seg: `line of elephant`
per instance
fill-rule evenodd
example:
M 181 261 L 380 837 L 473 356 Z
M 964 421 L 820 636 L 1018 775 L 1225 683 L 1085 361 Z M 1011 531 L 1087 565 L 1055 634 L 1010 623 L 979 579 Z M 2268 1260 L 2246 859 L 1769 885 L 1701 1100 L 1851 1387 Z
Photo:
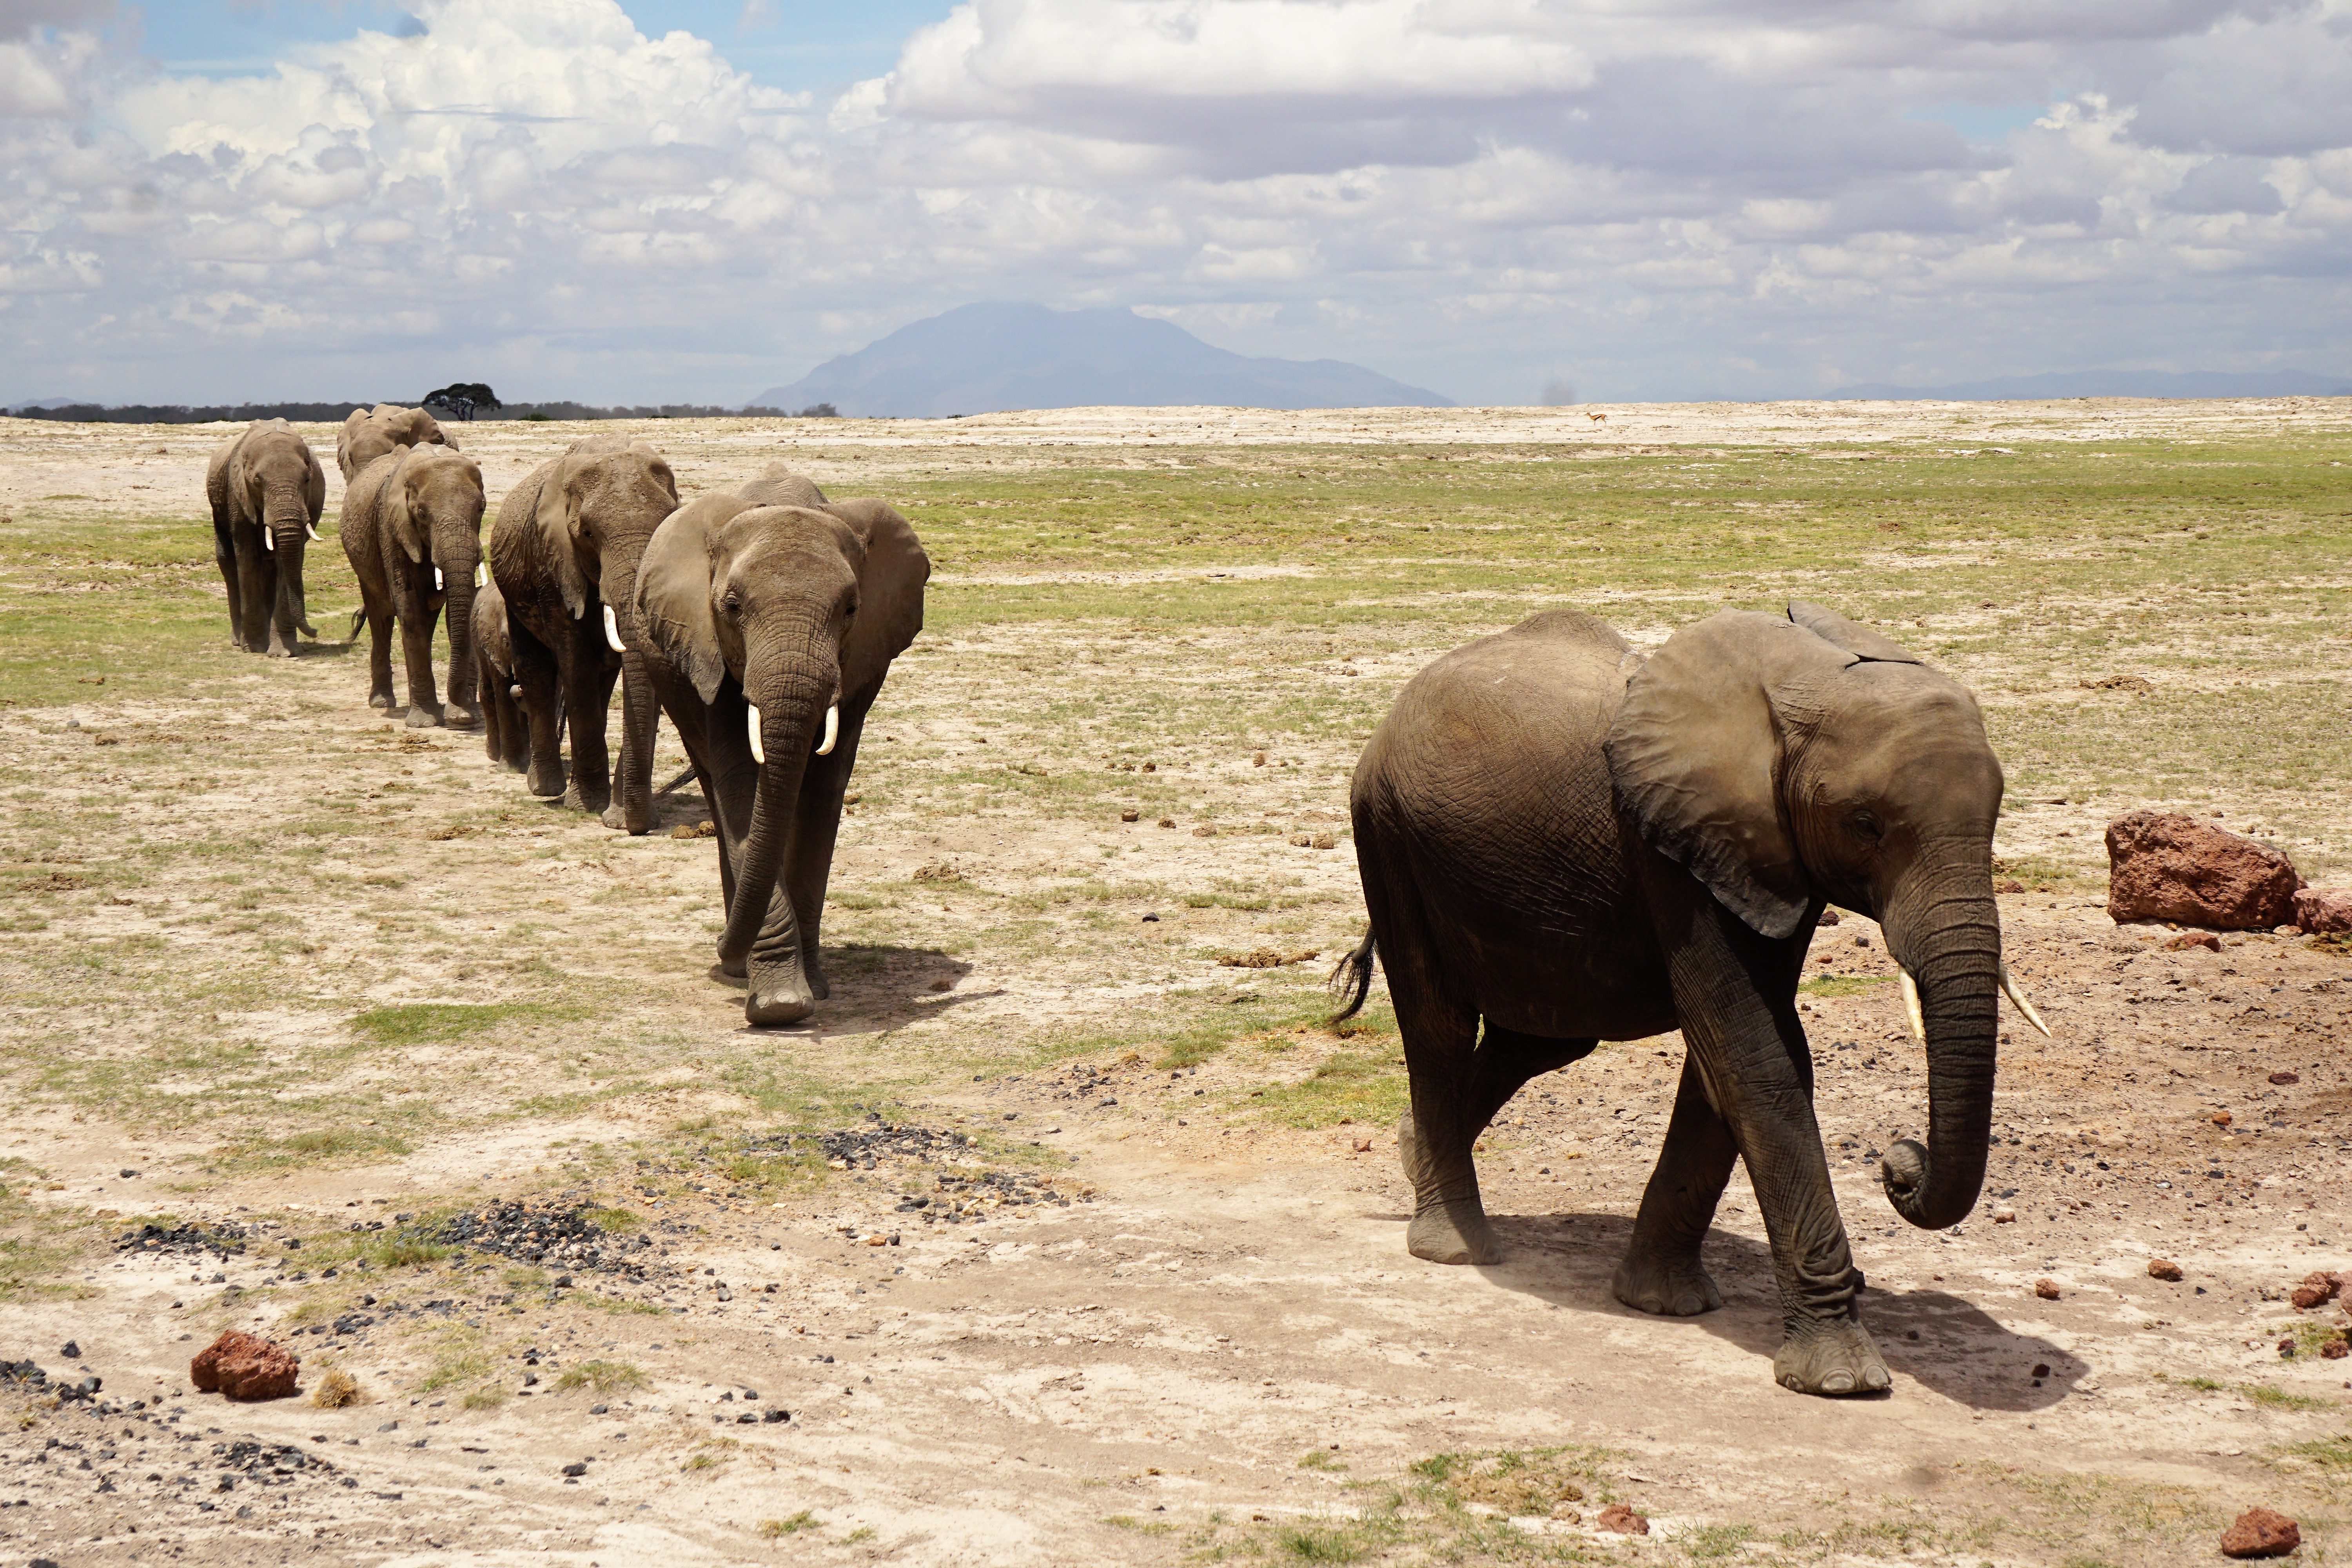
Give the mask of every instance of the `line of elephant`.
M 1861 1286 L 1827 1168 L 1797 991 L 1814 928 L 1832 903 L 1878 921 L 1929 1076 L 1928 1142 L 1895 1141 L 1880 1168 L 1889 1203 L 1916 1226 L 1950 1227 L 1976 1205 L 1987 1164 L 2002 994 L 2047 1035 L 2003 962 L 1990 853 L 2004 783 L 1972 694 L 1895 641 L 1818 605 L 1794 602 L 1782 616 L 1727 610 L 1681 630 L 1647 658 L 1591 616 L 1552 610 L 1441 657 L 1406 685 L 1360 754 L 1349 795 L 1369 932 L 1332 977 L 1349 1016 L 1383 966 L 1404 1049 L 1411 1100 L 1398 1145 L 1415 1198 L 1408 1250 L 1435 1263 L 1492 1264 L 1501 1257 L 1474 1169 L 1475 1141 L 1520 1087 L 1615 1041 L 1681 1031 L 1686 1051 L 1671 1121 L 1612 1291 L 1639 1310 L 1689 1316 L 1721 1305 L 1699 1253 L 1736 1160 L 1747 1163 L 1769 1236 L 1784 1326 L 1774 1377 L 1808 1394 L 1875 1394 L 1891 1382 L 1856 1308 Z M 748 979 L 747 1016 L 756 1026 L 799 1022 L 828 994 L 816 942 L 843 800 L 865 721 L 893 660 L 919 632 L 929 563 L 907 520 L 880 500 L 835 502 L 784 468 L 681 507 L 668 464 L 643 441 L 590 437 L 534 470 L 500 506 L 480 587 L 480 472 L 425 415 L 389 407 L 352 415 L 338 448 L 348 483 L 341 531 L 375 635 L 370 700 L 391 707 L 390 633 L 404 638 L 411 724 L 468 723 L 478 667 L 489 755 L 618 828 L 646 830 L 656 707 L 677 727 L 719 827 L 724 968 Z M 319 514 L 319 468 L 283 422 L 257 424 L 215 460 L 212 491 L 233 624 L 245 647 L 286 652 L 302 621 L 299 547 Z M 602 721 L 616 677 L 625 684 L 619 800 L 611 801 Z M 450 702 L 435 701 L 428 640 L 444 604 L 451 616 Z M 252 533 L 277 564 L 276 598 L 263 562 L 236 552 Z M 568 715 L 574 755 L 567 784 L 557 745 Z M 248 505 L 236 452 L 256 446 Z

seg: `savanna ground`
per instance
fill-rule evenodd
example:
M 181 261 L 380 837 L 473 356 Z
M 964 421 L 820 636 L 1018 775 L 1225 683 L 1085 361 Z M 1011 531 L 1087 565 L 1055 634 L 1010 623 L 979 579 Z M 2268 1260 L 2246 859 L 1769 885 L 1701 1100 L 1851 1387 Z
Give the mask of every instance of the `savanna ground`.
M 926 626 L 869 723 L 824 928 L 836 991 L 810 1029 L 752 1033 L 712 966 L 718 877 L 690 783 L 639 840 L 526 795 L 467 732 L 404 731 L 366 709 L 363 650 L 340 642 L 356 595 L 329 521 L 306 568 L 320 642 L 289 663 L 230 650 L 200 479 L 222 430 L 0 422 L 0 1357 L 105 1380 L 97 1405 L 0 1384 L 0 1561 L 1084 1563 L 1244 1562 L 2152 1564 L 2215 1560 L 2216 1531 L 2257 1501 L 2298 1517 L 2311 1563 L 2352 1556 L 2352 1362 L 2315 1354 L 2338 1310 L 2298 1314 L 2282 1294 L 2312 1268 L 2352 1266 L 2352 952 L 2267 932 L 2184 952 L 2104 915 L 2104 822 L 2140 805 L 2192 810 L 2283 844 L 2315 883 L 2352 883 L 2352 403 L 1867 405 L 1309 414 L 1105 410 L 931 422 L 650 423 L 690 494 L 786 458 L 839 495 L 883 495 L 913 518 L 936 563 Z M 1771 608 L 1796 595 L 1879 626 L 1974 686 L 2011 780 L 1998 849 L 2010 952 L 2057 1037 L 2009 1028 L 1986 1205 L 1949 1234 L 1913 1232 L 1886 1208 L 1871 1155 L 1925 1120 L 1925 1078 L 1867 921 L 1823 929 L 1807 984 L 1824 1125 L 1892 1396 L 1829 1403 L 1773 1387 L 1777 1315 L 1754 1202 L 1737 1179 L 1708 1254 L 1727 1306 L 1686 1321 L 1641 1317 L 1607 1293 L 1679 1068 L 1675 1037 L 1611 1045 L 1506 1108 L 1481 1163 L 1507 1260 L 1448 1269 L 1404 1255 L 1398 1045 L 1384 1008 L 1335 1035 L 1320 981 L 1363 921 L 1344 813 L 1353 757 L 1401 683 L 1436 653 L 1551 605 L 1585 607 L 1645 647 L 1721 605 Z M 246 1406 L 192 1391 L 186 1359 L 226 1327 L 268 1332 L 303 1354 L 303 1397 Z M 560 1209 L 622 1270 L 468 1244 L 456 1217 L 511 1199 Z M 506 423 L 460 430 L 498 498 L 577 429 Z M 245 1230 L 243 1252 L 119 1245 L 146 1224 Z M 1649 1516 L 1646 1538 L 1597 1527 L 1613 1500 Z

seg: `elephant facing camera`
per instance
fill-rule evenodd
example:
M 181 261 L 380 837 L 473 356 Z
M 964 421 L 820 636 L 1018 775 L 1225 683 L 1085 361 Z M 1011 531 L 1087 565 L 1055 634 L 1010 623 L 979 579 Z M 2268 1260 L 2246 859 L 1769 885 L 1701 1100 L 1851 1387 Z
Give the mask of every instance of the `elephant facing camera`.
M 1830 1396 L 1881 1393 L 1891 1380 L 1856 1311 L 1861 1282 L 1831 1182 L 1796 993 L 1812 932 L 1832 902 L 1878 921 L 1928 1068 L 1928 1138 L 1895 1143 L 1881 1166 L 1888 1203 L 1914 1226 L 1951 1226 L 1975 1205 L 1986 1168 L 2001 994 L 2042 1026 L 2004 969 L 1990 865 L 2004 778 L 1968 689 L 1886 637 L 1816 605 L 1796 603 L 1784 616 L 1728 610 L 1679 632 L 1646 660 L 1602 623 L 1573 611 L 1550 611 L 1442 657 L 1406 686 L 1362 752 L 1350 790 L 1355 840 L 1371 931 L 1335 974 L 1349 1016 L 1363 1004 L 1376 959 L 1384 967 L 1404 1047 L 1412 1101 L 1398 1142 L 1416 1197 L 1407 1247 L 1431 1262 L 1494 1263 L 1501 1255 L 1479 1194 L 1472 1149 L 1495 1114 L 1528 1079 L 1584 1058 L 1603 1042 L 1682 1032 L 1686 1054 L 1666 1134 L 1612 1290 L 1627 1307 L 1686 1316 L 1721 1306 L 1700 1250 L 1736 1162 L 1745 1163 L 1769 1230 L 1784 1331 L 1773 1374 L 1787 1388 Z

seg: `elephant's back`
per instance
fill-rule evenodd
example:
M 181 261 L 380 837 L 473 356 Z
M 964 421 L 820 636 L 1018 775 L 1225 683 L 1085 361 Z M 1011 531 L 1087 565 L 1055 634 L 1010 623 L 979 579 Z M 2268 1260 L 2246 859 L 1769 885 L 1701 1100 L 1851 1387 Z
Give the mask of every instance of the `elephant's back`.
M 1550 611 L 1442 655 L 1406 684 L 1365 753 L 1402 778 L 1423 774 L 1446 778 L 1470 768 L 1486 772 L 1499 766 L 1550 771 L 1589 750 L 1595 760 L 1640 658 L 1612 628 L 1579 611 Z

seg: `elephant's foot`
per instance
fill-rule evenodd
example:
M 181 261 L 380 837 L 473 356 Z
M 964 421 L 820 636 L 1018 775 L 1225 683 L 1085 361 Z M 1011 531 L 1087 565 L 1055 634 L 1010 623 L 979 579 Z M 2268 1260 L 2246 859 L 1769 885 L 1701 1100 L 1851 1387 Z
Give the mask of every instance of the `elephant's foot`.
M 816 952 L 814 948 L 803 947 L 802 958 L 803 969 L 812 994 L 819 1001 L 830 999 L 830 985 Z
M 273 638 L 264 651 L 266 656 L 274 658 L 292 658 L 298 657 L 298 649 Z
M 1670 1258 L 1629 1253 L 1617 1268 L 1612 1284 L 1612 1292 L 1622 1303 L 1639 1310 L 1661 1315 L 1691 1316 L 1721 1308 L 1722 1300 L 1718 1289 L 1696 1258 Z
M 625 806 L 617 802 L 604 808 L 599 819 L 606 828 L 625 833 L 631 836 L 644 836 L 650 830 L 649 813 L 640 813 L 636 821 L 632 823 Z
M 589 791 L 582 789 L 575 780 L 567 785 L 562 794 L 563 805 L 569 808 L 602 816 L 611 804 L 608 791 Z
M 509 756 L 502 759 L 503 765 L 509 770 L 520 773 L 529 774 L 530 767 L 528 758 Z
M 405 727 L 412 729 L 436 728 L 442 725 L 443 715 L 441 708 L 412 702 L 406 710 Z
M 1891 1386 L 1891 1377 L 1867 1332 L 1856 1320 L 1847 1318 L 1793 1328 L 1774 1357 L 1775 1382 L 1795 1392 L 1835 1397 L 1860 1396 L 1883 1393 Z
M 528 762 L 525 766 L 528 793 L 536 797 L 550 798 L 566 795 L 566 784 L 561 769 L 544 770 Z
M 483 722 L 480 713 L 457 707 L 453 704 L 445 709 L 442 721 L 445 726 L 451 729 L 472 731 L 482 728 Z
M 744 959 L 722 960 L 716 969 L 719 973 L 731 979 L 749 979 L 749 963 Z
M 814 1013 L 816 1000 L 795 966 L 777 972 L 762 973 L 754 977 L 747 991 L 745 1012 L 748 1022 L 756 1026 L 779 1026 L 799 1023 Z
M 1436 1201 L 1415 1214 L 1407 1230 L 1408 1251 L 1414 1257 L 1435 1263 L 1490 1265 L 1500 1261 L 1502 1253 L 1479 1199 L 1472 1198 Z
M 388 691 L 375 691 L 371 693 L 367 705 L 372 709 L 389 710 L 395 706 L 392 694 Z

